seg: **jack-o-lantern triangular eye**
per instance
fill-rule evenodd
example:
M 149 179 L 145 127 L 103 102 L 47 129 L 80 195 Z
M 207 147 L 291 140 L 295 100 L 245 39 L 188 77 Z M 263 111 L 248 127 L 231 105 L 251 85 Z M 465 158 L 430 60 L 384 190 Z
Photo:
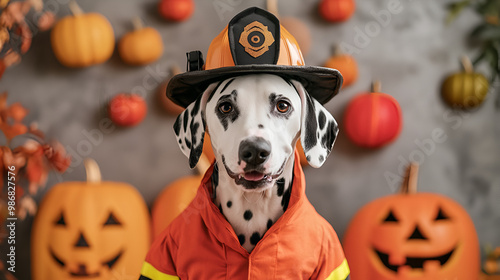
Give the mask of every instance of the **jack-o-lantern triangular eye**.
M 399 222 L 399 221 L 394 215 L 392 210 L 390 210 L 388 215 L 387 216 L 383 221 L 384 222 Z
M 63 212 L 61 212 L 60 217 L 56 220 L 55 224 L 58 225 L 66 226 L 64 225 L 66 225 L 64 216 Z
M 435 221 L 442 220 L 448 220 L 449 218 L 444 212 L 441 207 L 440 207 L 437 215 L 435 219 Z
M 121 225 L 121 224 L 118 220 L 114 215 L 113 213 L 110 213 L 105 223 L 104 222 L 104 226 L 113 225 Z

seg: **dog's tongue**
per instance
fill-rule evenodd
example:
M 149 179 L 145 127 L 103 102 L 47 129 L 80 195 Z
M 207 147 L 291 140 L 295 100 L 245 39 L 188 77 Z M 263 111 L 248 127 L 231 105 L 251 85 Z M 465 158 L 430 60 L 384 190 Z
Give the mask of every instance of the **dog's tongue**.
M 250 181 L 258 181 L 263 179 L 264 178 L 264 174 L 259 172 L 253 171 L 252 172 L 248 172 L 244 173 L 244 176 L 245 180 Z

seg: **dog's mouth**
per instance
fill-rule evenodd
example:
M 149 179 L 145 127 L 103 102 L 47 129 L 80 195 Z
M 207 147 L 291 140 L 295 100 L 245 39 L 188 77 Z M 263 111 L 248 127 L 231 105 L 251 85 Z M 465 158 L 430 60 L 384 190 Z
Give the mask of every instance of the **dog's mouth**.
M 236 184 L 243 186 L 246 190 L 254 190 L 262 188 L 270 185 L 273 181 L 281 176 L 284 170 L 285 162 L 282 165 L 278 171 L 274 174 L 269 173 L 265 174 L 263 169 L 259 169 L 247 170 L 245 172 L 238 174 L 230 170 L 226 164 L 223 157 L 223 163 L 226 170 L 229 176 L 234 180 Z

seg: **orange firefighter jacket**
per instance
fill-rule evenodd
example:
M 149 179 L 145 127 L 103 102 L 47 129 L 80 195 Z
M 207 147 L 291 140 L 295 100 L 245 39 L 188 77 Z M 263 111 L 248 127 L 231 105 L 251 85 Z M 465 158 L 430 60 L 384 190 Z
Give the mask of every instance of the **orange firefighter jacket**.
M 233 229 L 211 199 L 211 177 L 213 166 L 206 172 L 195 198 L 192 202 L 163 232 L 154 242 L 147 255 L 141 273 L 140 280 L 158 280 L 193 279 L 197 280 L 214 279 L 250 279 L 254 280 L 271 279 L 315 279 L 342 280 L 349 279 L 349 269 L 341 245 L 335 232 L 329 223 L 318 214 L 305 196 L 305 184 L 304 175 L 296 152 L 294 171 L 294 180 L 288 209 L 265 234 L 250 254 L 241 246 Z

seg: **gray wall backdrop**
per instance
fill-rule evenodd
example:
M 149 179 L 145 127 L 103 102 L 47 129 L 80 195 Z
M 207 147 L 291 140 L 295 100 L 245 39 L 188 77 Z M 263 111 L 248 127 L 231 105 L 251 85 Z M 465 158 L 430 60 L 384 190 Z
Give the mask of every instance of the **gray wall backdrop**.
M 352 19 L 344 24 L 328 24 L 320 19 L 316 12 L 317 0 L 285 0 L 279 6 L 281 16 L 293 16 L 303 19 L 312 32 L 313 44 L 305 62 L 310 65 L 321 65 L 329 57 L 332 44 L 344 42 L 359 48 L 354 55 L 359 63 L 359 82 L 344 90 L 326 106 L 339 121 L 349 100 L 359 92 L 368 89 L 373 79 L 381 79 L 384 91 L 399 100 L 403 110 L 404 125 L 401 135 L 393 144 L 378 150 L 363 150 L 351 144 L 342 130 L 332 154 L 321 169 L 306 168 L 307 195 L 320 214 L 324 216 L 342 237 L 349 221 L 360 207 L 372 200 L 394 192 L 399 183 L 389 183 L 383 174 L 402 175 L 402 163 L 413 157 L 421 161 L 419 190 L 445 194 L 460 203 L 473 218 L 481 243 L 500 246 L 500 113 L 495 107 L 496 95 L 491 91 L 482 107 L 472 113 L 454 112 L 444 105 L 439 94 L 441 82 L 446 74 L 460 69 L 459 56 L 465 53 L 473 56 L 477 53 L 466 40 L 466 36 L 479 20 L 472 11 L 466 11 L 453 25 L 445 26 L 446 4 L 442 1 L 424 0 L 418 1 L 398 0 L 402 12 L 392 15 L 387 24 L 362 44 L 356 40 L 356 29 L 364 30 L 375 19 L 373 14 L 387 9 L 391 0 L 357 1 L 357 10 Z M 156 14 L 156 0 L 87 0 L 78 2 L 84 10 L 101 12 L 109 19 L 118 38 L 130 29 L 129 18 L 139 14 L 147 24 L 159 29 L 165 44 L 165 52 L 159 61 L 145 67 L 126 66 L 116 54 L 105 64 L 83 69 L 69 69 L 60 65 L 51 51 L 49 33 L 40 33 L 34 39 L 32 48 L 23 58 L 22 63 L 7 70 L 0 82 L 0 90 L 9 92 L 9 102 L 22 102 L 30 111 L 27 120 L 36 121 L 49 138 L 57 139 L 76 155 L 70 170 L 62 176 L 51 174 L 47 188 L 37 195 L 38 200 L 53 185 L 61 181 L 84 180 L 85 175 L 80 156 L 91 156 L 100 164 L 104 179 L 127 182 L 137 187 L 150 207 L 159 192 L 171 181 L 191 173 L 187 160 L 177 147 L 172 128 L 174 118 L 165 114 L 156 103 L 156 87 L 166 77 L 168 68 L 175 63 L 184 67 L 186 51 L 199 49 L 206 54 L 209 44 L 235 14 L 250 6 L 266 7 L 264 1 L 220 0 L 196 0 L 196 10 L 189 22 L 167 23 Z M 110 97 L 118 93 L 136 91 L 145 94 L 149 108 L 148 116 L 138 127 L 105 132 L 99 129 L 99 122 L 106 117 L 105 106 Z M 29 279 L 29 240 L 32 217 L 18 225 L 18 278 Z M 434 149 L 424 156 L 416 142 L 430 138 L 434 129 L 442 129 L 448 138 L 442 143 L 435 143 Z M 82 142 L 90 142 L 86 135 L 91 131 L 102 133 L 102 141 L 92 143 L 90 150 L 78 149 Z M 69 13 L 65 0 L 49 0 L 60 17 Z

